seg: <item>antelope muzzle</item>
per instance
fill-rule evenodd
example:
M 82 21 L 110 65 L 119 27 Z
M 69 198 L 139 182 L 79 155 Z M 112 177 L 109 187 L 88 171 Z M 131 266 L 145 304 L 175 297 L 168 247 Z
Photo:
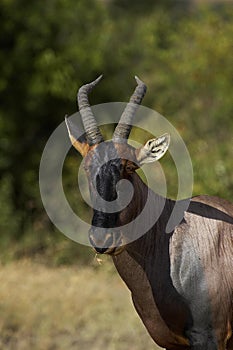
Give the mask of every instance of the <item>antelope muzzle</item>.
M 91 244 L 95 251 L 99 254 L 115 254 L 121 250 L 123 243 L 122 236 L 120 231 L 115 229 L 110 229 L 95 227 L 97 228 L 93 227 L 89 230 L 89 240 Z

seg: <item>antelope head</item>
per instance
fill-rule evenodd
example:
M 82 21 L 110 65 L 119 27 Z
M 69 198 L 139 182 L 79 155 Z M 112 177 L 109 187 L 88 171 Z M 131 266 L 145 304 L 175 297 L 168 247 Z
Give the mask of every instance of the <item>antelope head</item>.
M 118 185 L 120 181 L 126 179 L 135 185 L 135 177 L 139 178 L 136 170 L 144 164 L 156 161 L 164 155 L 168 148 L 170 140 L 169 134 L 165 134 L 160 137 L 148 140 L 145 145 L 137 149 L 129 145 L 127 142 L 132 126 L 133 118 L 146 92 L 146 85 L 137 77 L 135 77 L 137 85 L 116 127 L 111 141 L 105 142 L 92 112 L 88 99 L 88 95 L 102 77 L 102 75 L 94 81 L 81 87 L 78 92 L 77 99 L 80 113 L 85 132 L 81 138 L 77 138 L 74 124 L 66 117 L 66 123 L 70 139 L 72 144 L 84 158 L 84 168 L 86 172 L 88 180 L 91 199 L 94 207 L 93 211 L 92 226 L 89 232 L 89 239 L 91 244 L 97 253 L 117 254 L 121 251 L 125 244 L 123 233 L 121 231 L 121 226 L 126 224 L 133 218 L 134 206 L 138 206 L 137 188 L 134 188 L 134 194 L 131 200 L 131 205 L 123 209 L 119 207 L 121 200 L 124 196 L 126 188 Z M 116 203 L 116 210 L 108 211 L 109 207 L 113 202 Z

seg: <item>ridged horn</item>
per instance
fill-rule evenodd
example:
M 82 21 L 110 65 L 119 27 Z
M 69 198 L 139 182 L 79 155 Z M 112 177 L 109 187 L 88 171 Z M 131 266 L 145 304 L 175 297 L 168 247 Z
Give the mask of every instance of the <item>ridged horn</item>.
M 130 99 L 130 100 L 122 114 L 122 115 L 118 124 L 116 127 L 114 132 L 113 139 L 116 142 L 127 142 L 130 132 L 132 128 L 132 122 L 135 114 L 145 95 L 147 87 L 146 86 L 136 75 L 135 79 L 137 83 L 137 87 L 136 87 L 134 92 Z
M 77 101 L 84 128 L 89 145 L 92 145 L 97 144 L 103 141 L 104 141 L 99 128 L 96 121 L 91 109 L 88 99 L 88 95 L 91 91 L 98 83 L 102 78 L 101 74 L 97 79 L 90 83 L 83 85 L 79 90 L 77 96 Z

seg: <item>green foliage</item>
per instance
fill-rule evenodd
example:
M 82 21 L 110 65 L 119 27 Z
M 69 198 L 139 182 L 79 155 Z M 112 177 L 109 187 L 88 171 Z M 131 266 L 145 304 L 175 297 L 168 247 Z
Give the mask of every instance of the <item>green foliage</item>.
M 14 217 L 14 212 L 12 204 L 10 200 L 11 196 L 11 183 L 10 178 L 5 177 L 1 179 L 0 186 L 0 193 L 1 213 L 0 228 L 0 232 L 5 234 L 1 236 L 1 242 L 4 243 L 11 241 L 12 237 L 17 230 L 18 224 L 17 216 L 15 216 Z M 15 220 L 12 220 L 13 215 Z
M 195 179 L 194 192 L 220 196 L 232 200 L 233 190 L 232 160 L 233 156 L 232 137 L 233 124 L 232 113 L 232 83 L 233 69 L 231 64 L 233 27 L 231 19 L 233 10 L 231 4 L 197 7 L 190 1 L 185 2 L 155 1 L 141 2 L 85 0 L 52 0 L 48 2 L 29 2 L 25 0 L 1 0 L 0 5 L 0 65 L 1 69 L 0 80 L 0 210 L 1 243 L 10 239 L 21 240 L 23 248 L 44 246 L 47 252 L 52 244 L 61 244 L 45 213 L 40 199 L 38 183 L 38 169 L 42 151 L 48 137 L 67 112 L 71 114 L 76 110 L 75 103 L 76 91 L 80 85 L 93 79 L 102 72 L 107 76 L 90 97 L 92 104 L 113 101 L 127 101 L 135 83 L 132 77 L 136 74 L 146 82 L 149 88 L 144 104 L 155 109 L 169 119 L 180 132 L 189 149 L 193 163 Z M 73 159 L 78 155 L 71 151 L 65 165 L 64 178 L 67 195 L 72 206 L 78 205 L 87 220 L 89 213 L 79 194 L 73 194 L 72 182 L 76 173 Z M 176 170 L 168 157 L 163 163 L 168 184 L 168 195 L 176 196 Z M 60 261 L 70 261 L 71 250 L 67 249 Z M 46 235 L 57 238 L 51 242 L 46 240 Z

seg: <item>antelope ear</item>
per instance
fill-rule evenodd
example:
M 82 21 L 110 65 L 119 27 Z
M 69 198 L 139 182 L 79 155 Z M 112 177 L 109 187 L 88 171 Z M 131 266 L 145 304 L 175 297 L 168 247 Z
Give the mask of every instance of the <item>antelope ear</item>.
M 140 165 L 147 163 L 153 162 L 159 160 L 166 152 L 169 146 L 170 142 L 170 135 L 166 133 L 160 137 L 148 140 L 145 145 L 141 147 L 136 150 L 136 156 L 137 160 Z
M 67 118 L 67 116 L 65 116 L 65 121 L 70 139 L 72 144 L 77 151 L 84 157 L 86 156 L 88 152 L 90 147 L 87 142 L 84 136 L 78 138 L 74 135 L 79 135 L 76 125 L 72 123 L 70 119 Z

